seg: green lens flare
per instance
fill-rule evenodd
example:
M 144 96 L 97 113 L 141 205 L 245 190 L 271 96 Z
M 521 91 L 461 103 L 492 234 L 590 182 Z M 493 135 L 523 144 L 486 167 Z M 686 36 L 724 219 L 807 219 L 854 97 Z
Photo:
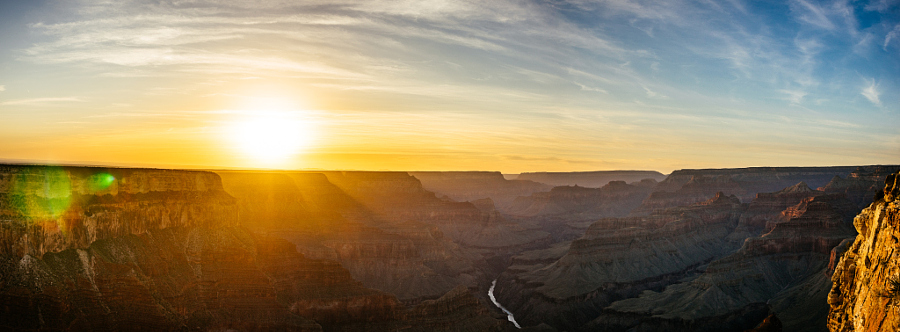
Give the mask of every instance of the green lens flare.
M 93 192 L 101 191 L 105 190 L 111 186 L 115 181 L 115 177 L 108 173 L 99 173 L 91 176 L 88 180 L 88 188 Z
M 40 220 L 57 219 L 68 209 L 72 198 L 72 188 L 69 176 L 63 169 L 56 167 L 41 167 L 23 170 L 23 172 L 16 174 L 12 180 L 12 188 L 10 197 L 11 205 L 23 216 L 30 220 Z

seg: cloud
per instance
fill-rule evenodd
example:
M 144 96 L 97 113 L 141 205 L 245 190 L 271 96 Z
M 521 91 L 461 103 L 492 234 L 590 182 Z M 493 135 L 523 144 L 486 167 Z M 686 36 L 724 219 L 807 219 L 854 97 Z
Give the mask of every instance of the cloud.
M 801 21 L 822 29 L 831 30 L 836 28 L 835 24 L 829 19 L 827 10 L 803 0 L 800 0 L 792 2 L 792 9 L 798 13 L 797 19 Z
M 883 49 L 886 51 L 888 46 L 892 40 L 897 39 L 895 38 L 900 38 L 900 24 L 896 24 L 898 25 L 894 26 L 893 30 L 887 33 L 885 37 L 883 45 Z
M 806 92 L 799 90 L 791 90 L 783 89 L 779 91 L 787 95 L 786 100 L 787 100 L 792 104 L 800 104 L 802 100 L 807 94 Z
M 872 80 L 866 80 L 866 86 L 863 87 L 861 94 L 871 102 L 877 106 L 881 107 L 880 96 L 880 92 L 878 89 L 878 85 L 873 78 Z
M 5 85 L 0 85 L 0 92 L 2 92 L 6 90 Z
M 83 100 L 78 98 L 70 97 L 63 97 L 59 98 L 40 98 L 24 99 L 8 101 L 0 103 L 0 106 L 16 105 L 29 106 L 39 106 L 46 105 L 51 103 L 72 102 L 83 102 Z

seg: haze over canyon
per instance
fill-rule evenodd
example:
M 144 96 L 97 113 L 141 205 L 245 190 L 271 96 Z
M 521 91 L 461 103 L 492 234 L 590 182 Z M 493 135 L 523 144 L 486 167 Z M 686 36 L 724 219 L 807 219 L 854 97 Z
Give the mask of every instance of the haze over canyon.
M 0 0 L 0 331 L 207 331 L 211 332 L 318 331 L 756 331 L 900 331 L 900 179 L 900 0 L 724 0 L 248 0 Z
M 896 179 L 900 166 L 796 167 L 679 170 L 667 175 L 645 171 L 523 174 L 512 180 L 497 172 L 212 171 L 6 164 L 0 167 L 0 270 L 0 328 L 17 331 L 239 330 L 347 331 L 362 330 L 407 331 L 513 331 L 742 331 L 751 329 L 795 331 L 860 330 L 875 319 L 860 320 L 847 309 L 871 316 L 873 308 L 847 305 L 857 300 L 886 311 L 877 318 L 881 325 L 897 324 L 893 309 L 879 305 L 890 298 L 859 293 L 882 291 L 897 272 L 870 260 L 897 245 L 895 239 L 867 240 L 896 221 Z

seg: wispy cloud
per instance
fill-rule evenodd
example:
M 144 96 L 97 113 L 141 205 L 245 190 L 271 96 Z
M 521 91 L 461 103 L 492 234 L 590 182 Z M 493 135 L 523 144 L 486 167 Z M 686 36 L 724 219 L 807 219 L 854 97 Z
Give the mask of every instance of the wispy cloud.
M 5 85 L 0 85 L 0 92 L 2 92 L 6 90 Z
M 13 100 L 4 102 L 0 102 L 0 106 L 20 105 L 23 106 L 41 106 L 55 103 L 78 102 L 83 102 L 83 100 L 79 98 L 71 97 L 59 97 L 55 98 L 39 98 L 25 99 Z
M 806 92 L 799 90 L 780 90 L 780 92 L 785 94 L 787 95 L 786 100 L 787 100 L 792 104 L 800 104 L 803 99 L 807 94 Z
M 883 50 L 887 51 L 888 46 L 891 42 L 893 40 L 900 38 L 900 24 L 897 24 L 891 31 L 886 34 L 883 45 Z
M 880 96 L 881 92 L 879 90 L 879 86 L 877 82 L 873 79 L 866 79 L 866 85 L 862 89 L 861 93 L 864 97 L 877 106 L 881 106 Z
M 792 2 L 792 6 L 797 14 L 797 19 L 803 22 L 822 29 L 832 30 L 836 28 L 835 24 L 828 18 L 828 12 L 826 9 L 804 0 L 797 0 Z
M 774 129 L 768 122 L 798 123 L 813 116 L 822 123 L 802 123 L 840 135 L 884 125 L 884 118 L 855 121 L 844 106 L 861 108 L 859 93 L 876 105 L 897 95 L 899 19 L 891 15 L 892 0 L 863 3 L 843 1 L 791 0 L 787 6 L 766 6 L 750 1 L 675 0 L 671 1 L 620 0 L 496 1 L 452 0 L 408 1 L 309 0 L 300 2 L 203 0 L 148 2 L 130 0 L 61 2 L 70 9 L 64 17 L 47 16 L 29 26 L 35 38 L 11 55 L 24 67 L 52 66 L 68 74 L 85 75 L 84 82 L 117 98 L 88 94 L 86 98 L 38 98 L 24 94 L 29 88 L 16 83 L 17 100 L 0 101 L 0 105 L 52 105 L 82 101 L 88 110 L 77 117 L 110 117 L 119 122 L 144 123 L 146 119 L 175 117 L 211 105 L 227 105 L 238 94 L 271 84 L 302 95 L 332 112 L 354 112 L 352 124 L 334 126 L 338 136 L 376 142 L 401 142 L 384 138 L 399 131 L 412 138 L 387 149 L 396 152 L 431 135 L 446 114 L 466 114 L 455 124 L 505 123 L 507 136 L 497 137 L 497 151 L 514 151 L 521 142 L 547 142 L 546 153 L 533 156 L 549 163 L 594 158 L 592 147 L 607 143 L 637 151 L 646 133 L 669 133 L 680 146 L 701 146 L 703 133 L 721 133 L 725 126 L 747 132 L 733 139 L 747 145 L 761 137 L 789 137 L 793 141 L 815 141 L 815 130 L 792 132 Z M 472 150 L 483 149 L 490 127 L 480 131 L 444 130 L 432 145 L 460 147 L 464 141 Z M 168 99 L 183 101 L 184 110 L 158 108 L 140 114 L 143 103 Z M 535 136 L 566 134 L 585 126 L 560 145 Z M 95 114 L 125 100 L 138 106 L 107 114 Z M 373 120 L 387 127 L 372 130 Z M 863 87 L 854 72 L 867 78 Z M 389 114 L 391 119 L 378 119 L 378 114 Z M 126 89 L 130 95 L 114 95 Z

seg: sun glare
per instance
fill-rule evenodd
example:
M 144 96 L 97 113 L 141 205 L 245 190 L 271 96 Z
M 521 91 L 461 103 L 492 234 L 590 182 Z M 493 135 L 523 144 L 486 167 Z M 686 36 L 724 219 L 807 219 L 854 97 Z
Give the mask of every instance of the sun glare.
M 251 158 L 253 165 L 272 167 L 282 166 L 294 156 L 300 153 L 311 144 L 313 135 L 312 128 L 308 120 L 300 116 L 295 112 L 249 112 L 242 117 L 236 120 L 230 133 L 238 150 L 247 157 Z

